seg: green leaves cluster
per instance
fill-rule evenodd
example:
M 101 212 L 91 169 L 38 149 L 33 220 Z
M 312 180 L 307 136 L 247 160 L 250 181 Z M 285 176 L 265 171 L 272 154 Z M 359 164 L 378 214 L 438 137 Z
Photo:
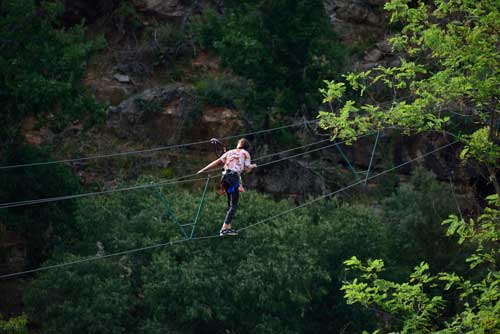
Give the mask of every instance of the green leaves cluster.
M 29 316 L 46 333 L 64 332 L 79 333 L 97 332 L 118 333 L 126 330 L 141 333 L 187 332 L 240 333 L 266 332 L 291 333 L 305 332 L 313 324 L 317 327 L 323 326 L 318 317 L 325 318 L 334 304 L 338 315 L 348 320 L 350 311 L 340 307 L 343 303 L 337 289 L 340 283 L 341 259 L 352 255 L 356 247 L 362 248 L 365 254 L 381 254 L 380 241 L 384 232 L 381 224 L 374 224 L 371 210 L 331 202 L 323 204 L 310 212 L 298 211 L 266 224 L 257 225 L 234 238 L 197 240 L 168 247 L 95 261 L 44 272 L 36 278 L 25 300 Z M 64 245 L 58 248 L 47 265 L 77 260 L 181 239 L 182 235 L 166 214 L 162 205 L 151 192 L 128 192 L 110 197 L 101 197 L 81 202 L 74 227 L 77 232 L 68 237 Z M 291 203 L 274 201 L 253 192 L 244 192 L 242 197 L 235 222 L 237 228 L 252 224 L 292 207 Z M 226 210 L 226 200 L 213 192 L 208 195 L 195 236 L 213 235 L 218 232 Z M 166 193 L 172 207 L 181 223 L 189 223 L 193 218 L 199 197 L 182 190 L 173 190 Z M 342 324 L 333 322 L 324 327 L 339 328 Z
M 451 127 L 456 128 L 462 124 L 462 116 L 477 123 L 473 129 L 460 129 L 473 135 L 462 139 L 466 144 L 479 145 L 481 153 L 476 149 L 470 149 L 466 155 L 481 160 L 492 161 L 492 156 L 483 157 L 489 146 L 498 144 L 498 134 L 494 128 L 500 119 L 498 97 L 500 93 L 498 82 L 500 75 L 500 53 L 498 49 L 500 25 L 500 9 L 496 0 L 476 1 L 445 1 L 437 0 L 430 2 L 418 1 L 414 6 L 410 0 L 391 0 L 384 7 L 391 12 L 391 22 L 402 24 L 402 30 L 391 39 L 394 50 L 401 53 L 401 65 L 392 67 L 380 66 L 368 71 L 343 75 L 346 83 L 327 82 L 326 88 L 321 91 L 331 110 L 319 114 L 322 128 L 333 130 L 334 136 L 355 140 L 355 136 L 384 127 L 398 127 L 408 132 L 415 131 L 440 130 Z M 358 95 L 366 97 L 361 105 L 345 96 L 346 88 Z M 384 86 L 385 98 L 375 95 Z M 493 157 L 497 165 L 499 157 Z
M 0 66 L 2 70 L 0 77 L 0 94 L 3 110 L 0 116 L 2 127 L 0 131 L 0 140 L 12 142 L 18 133 L 19 124 L 26 114 L 30 113 L 38 116 L 42 119 L 49 120 L 52 128 L 59 129 L 69 122 L 85 113 L 95 114 L 102 111 L 81 83 L 84 74 L 88 57 L 105 44 L 101 38 L 90 42 L 86 37 L 83 25 L 66 28 L 60 20 L 63 8 L 62 2 L 56 1 L 42 1 L 38 8 L 35 1 L 23 0 L 5 0 L 0 5 Z
M 8 319 L 9 320 L 3 320 L 0 314 L 0 333 L 3 334 L 28 334 L 27 322 L 27 317 L 24 315 Z
M 342 288 L 348 303 L 358 303 L 375 310 L 380 321 L 379 330 L 398 333 L 494 333 L 500 332 L 500 285 L 498 237 L 500 187 L 496 178 L 500 156 L 497 123 L 499 119 L 499 101 L 500 53 L 499 49 L 500 7 L 497 1 L 425 1 L 393 0 L 384 5 L 391 13 L 391 22 L 402 24 L 401 32 L 391 39 L 394 50 L 401 52 L 401 65 L 396 67 L 379 67 L 360 73 L 351 73 L 344 76 L 346 83 L 328 82 L 322 93 L 331 110 L 319 114 L 321 126 L 333 131 L 334 136 L 354 140 L 358 135 L 384 127 L 397 127 L 407 133 L 415 131 L 458 129 L 467 133 L 461 139 L 466 144 L 460 156 L 464 159 L 473 159 L 486 166 L 497 194 L 488 198 L 488 205 L 479 217 L 465 219 L 452 214 L 443 224 L 448 225 L 447 235 L 456 237 L 466 253 L 470 248 L 475 250 L 464 260 L 469 266 L 467 270 L 453 271 L 452 258 L 447 270 L 429 266 L 428 262 L 422 262 L 415 268 L 408 281 L 403 283 L 387 278 L 382 260 L 361 261 L 354 257 L 344 263 L 350 268 L 361 272 L 361 276 L 351 281 L 346 281 Z M 353 100 L 345 100 L 348 89 L 363 98 L 364 105 L 360 106 Z M 413 214 L 400 217 L 402 224 L 411 227 L 412 221 L 421 220 Z M 391 96 L 386 103 L 374 94 L 382 88 Z M 412 206 L 408 201 L 396 202 L 388 200 L 389 208 L 404 205 Z M 475 123 L 474 128 L 462 128 L 462 117 Z M 426 237 L 438 230 L 431 225 L 422 230 Z M 448 248 L 441 245 L 438 249 L 443 252 Z M 443 272 L 432 274 L 430 268 Z M 431 250 L 436 243 L 427 242 Z
M 302 106 L 309 108 L 317 107 L 317 102 L 320 96 L 317 91 L 321 84 L 320 78 L 334 78 L 343 57 L 343 50 L 332 31 L 322 2 L 317 0 L 302 0 L 298 1 L 280 0 L 264 0 L 262 1 L 230 1 L 226 3 L 224 16 L 219 16 L 213 11 L 207 11 L 195 26 L 194 30 L 204 46 L 214 50 L 221 60 L 222 65 L 228 67 L 236 74 L 254 82 L 257 95 L 254 108 L 259 113 L 265 108 L 274 108 L 274 116 L 278 118 L 295 113 Z
M 47 203 L 43 205 L 35 205 L 5 209 L 0 210 L 0 221 L 9 229 L 17 233 L 27 241 L 27 264 L 31 266 L 37 266 L 50 255 L 54 247 L 62 243 L 64 238 L 73 232 L 74 215 L 77 207 L 74 201 L 69 200 L 57 203 Z M 60 165 L 40 165 L 27 168 L 18 168 L 0 171 L 0 202 L 5 203 L 59 196 L 69 194 L 77 194 L 81 190 L 78 178 L 69 167 Z M 47 149 L 40 149 L 29 146 L 21 146 L 6 152 L 6 156 L 0 161 L 3 166 L 27 163 L 45 162 L 52 159 Z
M 400 333 L 497 333 L 500 329 L 500 275 L 498 262 L 500 251 L 497 244 L 500 236 L 499 220 L 500 216 L 500 203 L 496 194 L 488 197 L 488 206 L 479 218 L 466 221 L 453 214 L 442 223 L 448 225 L 447 236 L 459 236 L 459 243 L 466 243 L 475 247 L 475 251 L 466 259 L 470 269 L 466 276 L 442 271 L 436 275 L 429 273 L 429 264 L 422 262 L 411 275 L 408 282 L 399 283 L 381 278 L 384 267 L 382 260 L 370 261 L 365 265 L 355 257 L 344 262 L 349 268 L 361 271 L 361 278 L 345 283 L 342 288 L 348 303 L 360 303 L 384 313 L 389 321 L 385 323 L 385 330 Z

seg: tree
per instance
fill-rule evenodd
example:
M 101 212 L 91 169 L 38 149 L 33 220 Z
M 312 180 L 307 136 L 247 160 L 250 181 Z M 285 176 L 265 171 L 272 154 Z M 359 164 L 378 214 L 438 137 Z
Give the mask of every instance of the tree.
M 381 200 L 382 223 L 386 225 L 390 236 L 387 241 L 387 247 L 391 250 L 385 259 L 395 272 L 397 268 L 401 268 L 401 274 L 407 275 L 416 263 L 423 261 L 429 263 L 434 270 L 458 270 L 462 265 L 460 259 L 464 258 L 464 251 L 457 246 L 455 241 L 445 236 L 446 228 L 440 224 L 443 218 L 447 217 L 451 214 L 457 214 L 457 203 L 460 199 L 450 195 L 451 191 L 449 184 L 437 181 L 431 173 L 422 168 L 415 168 L 408 183 L 403 183 L 389 196 Z
M 37 266 L 50 255 L 54 247 L 60 244 L 75 231 L 74 216 L 77 207 L 74 200 L 61 202 L 0 209 L 0 219 L 8 228 L 20 234 L 27 241 L 28 261 L 29 266 Z M 78 178 L 69 167 L 61 165 L 41 165 L 28 168 L 19 168 L 0 171 L 0 202 L 7 203 L 79 193 L 81 189 Z M 0 161 L 5 165 L 42 162 L 52 160 L 46 149 L 40 149 L 29 146 L 21 146 L 7 151 L 5 158 Z
M 497 0 L 471 1 L 449 1 L 437 0 L 429 2 L 419 1 L 413 7 L 411 0 L 391 0 L 384 7 L 391 12 L 391 22 L 402 24 L 402 30 L 391 39 L 394 49 L 402 52 L 401 65 L 393 67 L 379 66 L 369 71 L 344 74 L 345 82 L 326 81 L 326 86 L 322 91 L 324 103 L 328 103 L 331 108 L 330 112 L 321 112 L 319 116 L 321 127 L 333 130 L 334 136 L 354 140 L 356 136 L 387 126 L 402 128 L 406 133 L 460 128 L 465 118 L 474 127 L 462 129 L 465 133 L 460 139 L 465 145 L 462 155 L 463 159 L 470 158 L 482 163 L 489 172 L 489 179 L 500 196 L 500 187 L 497 177 L 500 149 L 500 115 L 499 106 L 500 86 L 497 81 L 500 76 L 500 53 L 499 49 L 500 7 Z M 344 99 L 348 88 L 358 95 L 364 97 L 364 104 Z M 390 100 L 376 98 L 375 89 L 381 90 L 381 85 L 390 95 Z
M 224 17 L 219 17 L 214 11 L 208 11 L 202 19 L 203 24 L 199 25 L 196 32 L 205 46 L 216 51 L 221 60 L 221 64 L 229 68 L 236 74 L 254 82 L 257 94 L 255 110 L 262 113 L 262 109 L 275 108 L 273 116 L 277 118 L 296 113 L 298 109 L 303 107 L 314 109 L 320 96 L 317 91 L 321 84 L 320 77 L 334 78 L 343 59 L 343 50 L 328 21 L 323 2 L 318 0 L 263 0 L 259 1 L 227 1 Z
M 62 3 L 58 1 L 7 0 L 0 3 L 0 66 L 2 70 L 0 77 L 0 95 L 3 104 L 0 119 L 2 126 L 0 133 L 0 140 L 12 144 L 15 140 L 19 130 L 19 123 L 29 113 L 49 122 L 52 128 L 58 130 L 72 120 L 86 112 L 92 115 L 102 114 L 103 108 L 96 104 L 81 82 L 84 74 L 88 57 L 104 45 L 104 40 L 99 38 L 94 41 L 87 41 L 83 25 L 77 25 L 69 28 L 64 27 L 60 19 L 63 9 Z
M 345 262 L 348 268 L 361 271 L 361 276 L 345 282 L 342 288 L 349 303 L 358 303 L 374 310 L 380 319 L 379 329 L 385 332 L 408 333 L 497 333 L 500 329 L 500 275 L 498 261 L 500 255 L 498 246 L 500 214 L 499 187 L 497 175 L 500 162 L 499 135 L 497 125 L 499 118 L 499 54 L 500 7 L 497 1 L 419 1 L 393 0 L 384 6 L 392 12 L 391 21 L 402 23 L 402 31 L 391 40 L 395 49 L 404 52 L 400 67 L 378 67 L 369 71 L 344 75 L 346 82 L 326 82 L 327 86 L 323 91 L 324 102 L 329 104 L 331 111 L 320 113 L 319 117 L 323 128 L 333 129 L 333 135 L 350 140 L 361 134 L 387 126 L 393 126 L 403 129 L 405 133 L 454 129 L 461 127 L 461 117 L 472 119 L 477 125 L 461 138 L 465 145 L 460 157 L 482 163 L 489 172 L 489 178 L 497 194 L 487 197 L 488 205 L 479 217 L 465 219 L 452 215 L 442 223 L 448 225 L 447 235 L 459 237 L 459 244 L 475 246 L 475 251 L 466 259 L 470 269 L 461 274 L 445 271 L 434 276 L 428 263 L 422 262 L 417 266 L 407 282 L 400 283 L 382 277 L 385 262 L 381 259 L 362 261 L 355 256 Z M 362 106 L 352 100 L 342 101 L 348 87 L 364 97 L 376 84 L 385 86 L 392 96 L 389 103 L 378 101 L 370 93 Z
M 479 218 L 466 221 L 453 215 L 442 223 L 448 225 L 447 236 L 458 235 L 460 244 L 467 243 L 475 247 L 473 254 L 467 258 L 470 270 L 466 275 L 444 272 L 434 275 L 430 274 L 428 264 L 424 262 L 417 266 L 407 282 L 399 283 L 381 278 L 381 274 L 384 270 L 384 262 L 380 260 L 369 261 L 365 264 L 354 256 L 345 262 L 348 268 L 361 271 L 361 277 L 345 283 L 342 288 L 348 303 L 358 303 L 376 310 L 385 321 L 381 325 L 384 331 L 399 333 L 497 333 L 500 329 L 500 267 L 498 261 L 500 254 L 498 243 L 500 236 L 500 202 L 497 195 L 488 196 L 488 206 Z
M 27 317 L 24 315 L 5 320 L 2 319 L 1 314 L 0 317 L 0 334 L 28 334 L 27 321 Z
M 171 247 L 140 252 L 46 271 L 35 279 L 25 299 L 28 316 L 45 332 L 69 332 L 73 333 L 106 332 L 117 333 L 123 330 L 148 334 L 169 332 L 220 333 L 237 329 L 239 333 L 253 333 L 257 327 L 260 332 L 297 333 L 304 332 L 309 328 L 320 328 L 326 312 L 334 305 L 338 315 L 348 319 L 352 311 L 345 309 L 339 290 L 342 259 L 353 255 L 356 247 L 364 248 L 363 256 L 381 254 L 384 227 L 380 224 L 374 224 L 372 214 L 369 209 L 338 204 L 333 202 L 323 204 L 310 212 L 298 210 L 276 220 L 254 226 L 235 238 L 220 238 L 196 240 L 177 244 Z M 57 248 L 47 265 L 93 257 L 178 240 L 183 237 L 166 213 L 161 203 L 150 191 L 116 193 L 112 196 L 81 200 L 76 214 L 75 233 Z M 238 227 L 250 225 L 283 211 L 293 208 L 293 204 L 287 201 L 277 202 L 251 191 L 247 191 L 238 209 L 237 220 Z M 208 236 L 216 234 L 224 217 L 226 202 L 217 193 L 213 192 L 208 194 L 195 236 Z M 166 195 L 181 224 L 191 222 L 196 209 L 198 197 L 180 189 L 165 189 Z M 331 326 L 342 327 L 338 322 Z

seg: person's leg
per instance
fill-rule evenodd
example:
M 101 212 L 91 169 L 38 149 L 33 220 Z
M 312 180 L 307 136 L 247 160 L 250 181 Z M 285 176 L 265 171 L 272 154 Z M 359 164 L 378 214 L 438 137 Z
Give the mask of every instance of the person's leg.
M 232 220 L 236 212 L 239 199 L 239 193 L 237 189 L 236 190 L 229 194 L 228 195 L 228 209 L 222 228 L 222 230 L 229 229 L 231 229 Z
M 228 225 L 227 222 L 227 217 L 231 208 L 231 194 L 227 193 L 228 189 L 228 188 L 225 183 L 224 186 L 224 187 L 226 191 L 227 203 L 228 208 L 227 210 L 226 217 L 223 224 L 221 228 L 221 231 L 230 229 L 231 228 L 231 224 L 230 220 Z
M 236 211 L 239 198 L 239 194 L 238 189 L 233 189 L 237 187 L 233 187 L 236 182 L 238 182 L 238 175 L 229 175 L 223 184 L 226 191 L 227 197 L 228 208 L 224 222 L 222 226 L 221 231 L 227 230 L 231 229 L 232 220 Z M 232 188 L 231 194 L 228 192 Z

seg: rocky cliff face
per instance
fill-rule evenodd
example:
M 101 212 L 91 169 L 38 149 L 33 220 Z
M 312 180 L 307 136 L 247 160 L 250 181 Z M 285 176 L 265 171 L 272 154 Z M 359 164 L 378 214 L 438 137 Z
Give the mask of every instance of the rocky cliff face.
M 251 130 L 244 125 L 239 111 L 226 108 L 206 106 L 196 111 L 194 91 L 189 85 L 180 83 L 163 86 L 149 85 L 150 89 L 138 84 L 128 77 L 107 71 L 105 76 L 90 72 L 86 81 L 94 90 L 98 98 L 111 104 L 108 113 L 107 126 L 117 137 L 131 141 L 146 141 L 157 146 L 217 137 L 222 137 Z M 386 0 L 326 0 L 325 5 L 332 25 L 345 45 L 363 50 L 352 56 L 344 70 L 365 70 L 380 65 L 398 65 L 398 59 L 388 42 L 387 13 L 382 9 Z M 306 158 L 281 163 L 258 171 L 252 176 L 248 177 L 248 185 L 271 194 L 284 194 L 301 197 L 307 194 L 319 194 L 330 190 L 324 177 L 317 176 Z M 140 12 L 160 20 L 180 22 L 197 13 L 206 5 L 216 7 L 219 12 L 223 12 L 223 2 L 215 0 L 194 1 L 174 0 L 131 0 L 132 5 Z M 387 139 L 380 142 L 381 147 L 390 145 L 390 149 L 378 150 L 375 156 L 375 168 L 380 168 L 382 164 L 393 157 L 392 165 L 414 158 L 421 153 L 421 149 L 431 147 L 436 140 L 433 135 L 401 139 L 391 143 Z M 345 151 L 356 168 L 362 170 L 367 168 L 373 142 L 373 137 L 351 147 L 345 147 Z M 427 158 L 425 164 L 439 174 L 448 165 L 458 166 L 457 162 L 445 154 L 436 158 Z M 96 7 L 99 2 L 75 0 L 68 0 L 72 7 L 90 13 L 108 8 Z M 324 152 L 326 161 L 335 166 L 346 165 L 335 149 Z M 448 176 L 438 175 L 444 179 Z
M 388 1 L 382 0 L 326 0 L 325 5 L 331 22 L 334 28 L 339 34 L 342 39 L 346 44 L 350 45 L 371 40 L 380 40 L 384 38 L 386 27 L 386 15 L 383 10 L 383 4 Z
M 357 54 L 350 59 L 346 70 L 352 69 L 359 70 L 366 70 L 381 65 L 397 66 L 399 62 L 398 58 L 393 54 L 392 48 L 388 42 L 389 33 L 388 28 L 388 13 L 382 8 L 388 0 L 327 0 L 325 4 L 331 22 L 334 29 L 339 35 L 345 45 L 362 49 L 364 54 L 360 58 Z
M 199 140 L 200 138 L 223 137 L 242 131 L 244 125 L 240 113 L 236 110 L 227 108 L 206 106 L 197 111 L 194 106 L 195 97 L 191 87 L 181 84 L 172 84 L 166 86 L 147 89 L 140 93 L 129 97 L 117 106 L 109 108 L 108 113 L 107 127 L 112 130 L 121 138 L 134 139 L 147 139 L 157 143 L 172 144 L 190 140 Z

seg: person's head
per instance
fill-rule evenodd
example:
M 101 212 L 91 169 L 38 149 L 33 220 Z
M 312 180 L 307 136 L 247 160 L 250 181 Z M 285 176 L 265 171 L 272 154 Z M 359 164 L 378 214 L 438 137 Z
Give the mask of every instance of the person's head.
M 248 150 L 250 146 L 249 142 L 245 138 L 241 138 L 238 142 L 237 147 L 239 149 L 243 149 Z

